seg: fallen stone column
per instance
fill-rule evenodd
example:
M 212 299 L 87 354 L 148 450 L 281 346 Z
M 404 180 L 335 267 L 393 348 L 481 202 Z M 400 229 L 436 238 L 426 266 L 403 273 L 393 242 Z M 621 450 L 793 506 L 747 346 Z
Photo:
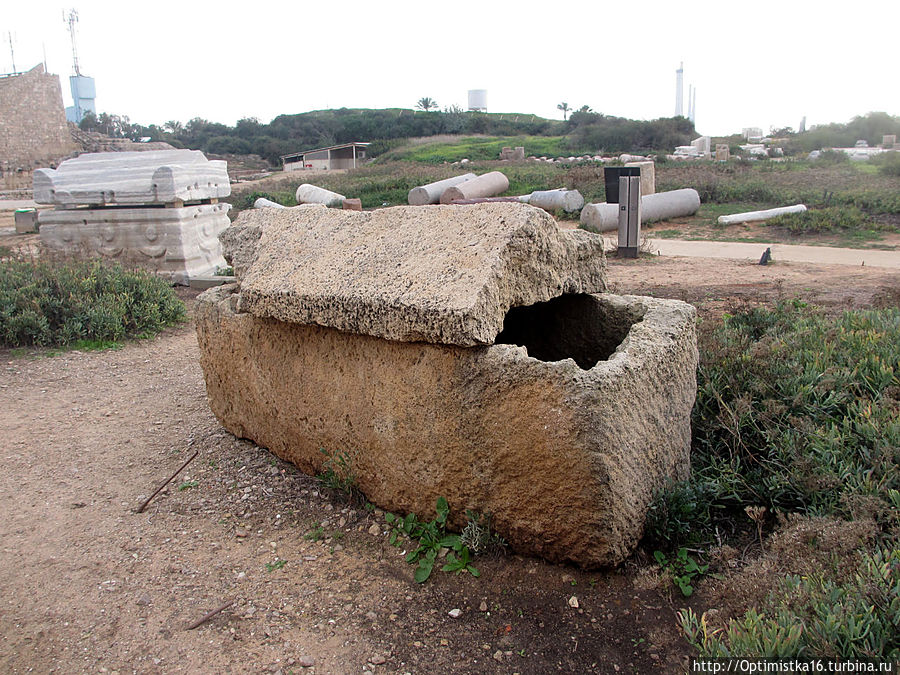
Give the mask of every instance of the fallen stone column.
M 330 207 L 341 207 L 345 196 L 311 184 L 302 184 L 296 189 L 295 197 L 298 204 L 323 204 Z
M 778 216 L 793 213 L 799 213 L 807 211 L 807 207 L 801 204 L 784 207 L 780 207 L 766 210 L 740 213 L 720 216 L 716 221 L 720 224 L 727 225 L 748 222 L 763 221 L 774 218 Z
M 558 190 L 538 191 L 534 191 L 528 196 L 527 203 L 545 210 L 550 211 L 560 209 L 570 213 L 581 209 L 584 205 L 584 198 L 578 190 L 556 189 Z
M 699 194 L 696 190 L 689 188 L 676 190 L 648 195 L 642 197 L 642 223 L 652 222 L 671 218 L 689 216 L 695 214 L 701 205 Z
M 444 190 L 439 203 L 448 204 L 455 200 L 470 199 L 495 196 L 509 189 L 509 182 L 507 177 L 499 171 L 493 171 Z
M 618 220 L 619 204 L 601 203 L 590 203 L 585 205 L 581 211 L 580 220 L 581 224 L 594 229 L 599 232 L 604 232 L 617 230 L 618 226 Z
M 439 203 L 443 192 L 447 189 L 458 185 L 469 180 L 476 178 L 476 174 L 472 173 L 467 173 L 462 175 L 453 177 L 414 188 L 409 191 L 408 198 L 409 205 L 417 205 L 435 204 Z
M 261 208 L 274 208 L 283 209 L 287 207 L 278 203 L 262 197 L 255 199 L 254 208 L 260 209 Z
M 700 206 L 699 192 L 690 188 L 676 190 L 643 196 L 641 202 L 641 222 L 645 223 L 692 215 L 697 212 Z M 601 232 L 612 231 L 618 229 L 618 222 L 619 204 L 604 203 L 588 204 L 582 209 L 580 221 L 582 225 L 586 225 Z

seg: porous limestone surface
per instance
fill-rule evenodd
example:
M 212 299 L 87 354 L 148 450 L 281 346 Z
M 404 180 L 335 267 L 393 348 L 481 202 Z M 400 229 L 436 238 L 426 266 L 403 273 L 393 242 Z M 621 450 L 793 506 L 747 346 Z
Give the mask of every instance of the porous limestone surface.
M 567 293 L 589 293 L 605 291 L 605 261 L 601 238 L 583 231 L 561 231 L 552 217 L 542 210 L 520 203 L 490 203 L 467 206 L 402 206 L 366 212 L 342 211 L 322 208 L 246 210 L 223 236 L 224 252 L 241 284 L 240 310 L 262 318 L 272 318 L 289 323 L 317 325 L 399 341 L 419 341 L 466 346 L 492 343 L 502 328 L 504 317 L 509 307 L 534 304 Z
M 36 169 L 33 177 L 34 199 L 37 203 L 68 207 L 80 205 L 145 205 L 208 200 L 227 197 L 231 192 L 226 161 L 208 160 L 201 151 L 178 149 L 164 151 L 88 153 L 62 162 L 57 169 Z
M 312 475 L 322 470 L 325 453 L 347 453 L 353 479 L 371 502 L 391 511 L 429 516 L 438 497 L 448 498 L 455 527 L 464 525 L 465 509 L 492 514 L 492 526 L 518 551 L 592 568 L 622 563 L 638 542 L 652 494 L 668 478 L 685 478 L 689 469 L 690 413 L 696 392 L 695 310 L 681 301 L 604 294 L 565 296 L 537 306 L 513 309 L 496 345 L 473 347 L 403 342 L 274 320 L 239 311 L 237 284 L 208 290 L 200 296 L 195 317 L 210 407 L 227 430 L 268 448 Z
M 75 256 L 101 256 L 129 264 L 137 264 L 169 278 L 176 283 L 187 285 L 191 277 L 214 274 L 217 269 L 226 266 L 218 236 L 230 223 L 228 216 L 229 203 L 195 205 L 178 208 L 147 208 L 57 209 L 41 210 L 38 220 L 41 241 L 51 249 Z

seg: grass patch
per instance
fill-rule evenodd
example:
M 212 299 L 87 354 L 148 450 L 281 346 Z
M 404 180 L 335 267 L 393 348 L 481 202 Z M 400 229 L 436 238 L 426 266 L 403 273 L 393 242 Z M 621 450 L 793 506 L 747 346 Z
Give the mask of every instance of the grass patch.
M 53 265 L 49 263 L 12 260 L 0 264 L 0 345 L 7 347 L 56 345 L 82 349 L 97 349 L 133 337 L 148 337 L 186 318 L 184 305 L 174 292 L 169 282 L 142 270 L 127 270 L 118 265 L 106 265 L 98 261 Z
M 504 137 L 480 136 L 463 136 L 451 142 L 445 141 L 418 144 L 393 150 L 387 155 L 391 159 L 436 164 L 459 161 L 465 159 L 476 161 L 497 160 L 503 147 L 524 146 L 527 155 L 542 156 L 568 156 L 572 153 L 566 148 L 566 137 L 528 136 Z
M 829 207 L 782 215 L 765 222 L 767 226 L 780 229 L 794 236 L 800 236 L 814 234 L 837 234 L 852 240 L 868 240 L 880 238 L 884 231 L 897 231 L 897 226 L 879 222 L 870 217 L 859 208 L 854 206 L 845 206 L 841 207 Z

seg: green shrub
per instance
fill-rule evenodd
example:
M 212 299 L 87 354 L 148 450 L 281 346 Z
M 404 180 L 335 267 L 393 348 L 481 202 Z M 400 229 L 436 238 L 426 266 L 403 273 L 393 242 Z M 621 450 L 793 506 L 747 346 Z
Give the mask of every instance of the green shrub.
M 854 206 L 847 207 L 830 207 L 819 209 L 808 210 L 804 212 L 786 214 L 766 221 L 766 226 L 783 228 L 794 235 L 810 234 L 836 231 L 841 230 L 856 230 L 864 228 L 871 229 L 878 225 L 869 220 L 859 208 Z
M 850 311 L 837 318 L 824 316 L 797 302 L 739 312 L 701 330 L 697 398 L 692 417 L 692 474 L 688 481 L 671 485 L 655 497 L 646 531 L 653 544 L 671 549 L 685 542 L 711 541 L 716 524 L 726 531 L 747 526 L 745 506 L 765 506 L 769 511 L 853 517 L 855 509 L 865 508 L 884 528 L 890 526 L 890 491 L 900 489 L 900 329 L 900 309 Z
M 877 166 L 879 171 L 882 175 L 894 177 L 900 177 L 900 152 L 893 151 L 878 154 L 870 161 Z
M 860 567 L 850 579 L 841 584 L 820 575 L 804 577 L 792 575 L 785 577 L 767 598 L 762 613 L 753 608 L 721 629 L 711 629 L 704 613 L 699 619 L 691 609 L 678 613 L 682 628 L 701 657 L 760 657 L 881 658 L 896 661 L 900 655 L 900 550 L 896 546 L 879 548 L 863 554 Z
M 170 283 L 145 271 L 127 270 L 118 265 L 108 266 L 98 261 L 64 264 L 56 266 L 46 263 L 12 260 L 0 264 L 0 345 L 11 347 L 30 345 L 67 345 L 84 341 L 96 342 L 119 341 L 127 337 L 143 337 L 157 333 L 164 327 L 185 319 L 185 308 L 174 292 Z

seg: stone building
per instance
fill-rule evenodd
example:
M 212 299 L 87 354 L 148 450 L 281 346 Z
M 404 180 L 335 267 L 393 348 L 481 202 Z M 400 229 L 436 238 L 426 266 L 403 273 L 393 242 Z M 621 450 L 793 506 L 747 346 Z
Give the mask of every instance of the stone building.
M 0 189 L 31 189 L 32 169 L 44 166 L 55 166 L 64 158 L 79 149 L 73 141 L 66 120 L 59 77 L 45 72 L 43 63 L 26 72 L 19 74 L 0 75 Z

